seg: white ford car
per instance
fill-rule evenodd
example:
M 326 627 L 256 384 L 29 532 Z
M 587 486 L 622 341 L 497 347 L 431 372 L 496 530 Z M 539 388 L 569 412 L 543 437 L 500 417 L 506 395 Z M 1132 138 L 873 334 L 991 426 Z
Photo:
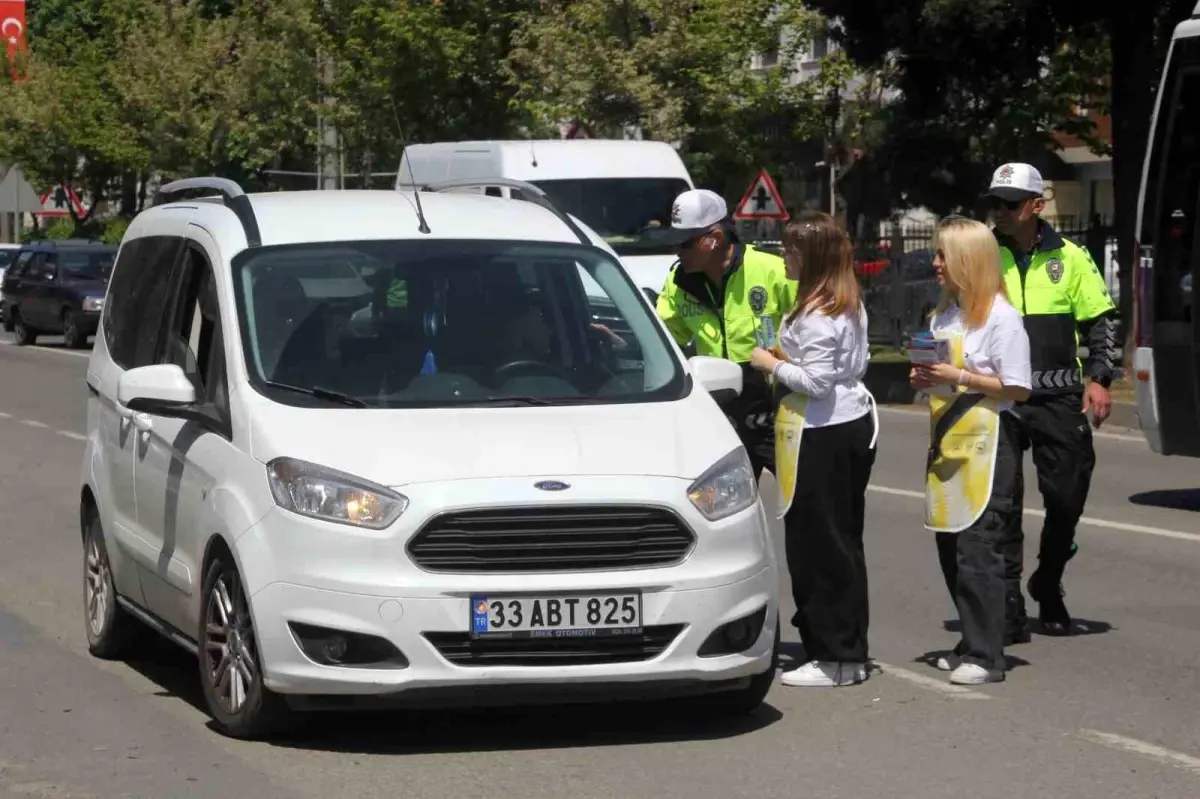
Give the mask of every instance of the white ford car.
M 711 394 L 741 391 L 741 369 L 727 361 L 683 357 L 604 241 L 523 183 L 529 201 L 460 193 L 450 184 L 422 191 L 298 192 L 247 195 L 230 180 L 198 177 L 163 186 L 157 205 L 134 219 L 120 248 L 88 372 L 88 436 L 82 471 L 81 513 L 87 638 L 96 657 L 120 657 L 149 626 L 197 655 L 207 707 L 226 735 L 267 736 L 291 710 L 683 697 L 716 713 L 747 712 L 759 705 L 770 687 L 779 637 L 778 574 L 767 519 L 747 456 Z M 603 316 L 591 311 L 598 285 L 606 296 Z

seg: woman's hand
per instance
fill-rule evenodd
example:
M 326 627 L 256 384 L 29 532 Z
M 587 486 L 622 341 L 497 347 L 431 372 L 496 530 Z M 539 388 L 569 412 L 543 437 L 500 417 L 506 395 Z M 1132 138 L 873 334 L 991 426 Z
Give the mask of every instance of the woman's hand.
M 955 385 L 964 371 L 948 363 L 937 363 L 935 364 L 921 364 L 914 367 L 913 371 L 921 381 L 926 383 L 926 387 L 939 384 Z
M 773 371 L 779 360 L 773 353 L 761 347 L 755 347 L 751 354 L 750 363 L 753 368 L 759 371 L 769 373 Z
M 930 388 L 935 384 L 930 381 L 926 372 L 921 367 L 913 366 L 910 370 L 910 384 L 914 389 L 921 390 Z

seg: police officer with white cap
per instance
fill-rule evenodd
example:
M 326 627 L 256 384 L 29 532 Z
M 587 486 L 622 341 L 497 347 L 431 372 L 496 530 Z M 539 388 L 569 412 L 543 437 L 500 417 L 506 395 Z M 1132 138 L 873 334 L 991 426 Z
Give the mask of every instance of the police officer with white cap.
M 1032 370 L 1032 397 L 1014 407 L 1022 427 L 1022 449 L 1030 448 L 1046 510 L 1041 536 L 1037 567 L 1026 586 L 1038 606 L 1043 631 L 1052 635 L 1071 635 L 1073 623 L 1064 602 L 1061 584 L 1066 564 L 1076 554 L 1075 534 L 1088 494 L 1096 457 L 1087 413 L 1097 429 L 1110 414 L 1109 388 L 1116 363 L 1118 314 L 1103 277 L 1088 251 L 1061 235 L 1040 216 L 1045 207 L 1043 178 L 1033 165 L 1009 162 L 995 170 L 987 195 L 994 216 L 996 237 L 1000 247 L 1004 281 L 1010 301 L 1022 314 L 1029 339 Z M 1027 640 L 1023 597 L 1020 592 L 1021 545 L 1018 537 L 1006 557 L 1009 642 Z M 1088 357 L 1081 362 L 1077 354 L 1082 343 L 1088 348 Z
M 674 202 L 670 228 L 663 230 L 666 241 L 677 249 L 679 259 L 669 273 L 657 301 L 657 311 L 681 348 L 694 341 L 696 354 L 724 358 L 742 365 L 745 385 L 741 396 L 725 409 L 747 449 L 757 478 L 764 467 L 774 469 L 772 393 L 763 374 L 749 367 L 750 355 L 756 346 L 772 348 L 783 318 L 795 305 L 797 284 L 787 278 L 782 257 L 758 250 L 738 238 L 724 200 L 714 192 L 702 189 L 685 191 Z

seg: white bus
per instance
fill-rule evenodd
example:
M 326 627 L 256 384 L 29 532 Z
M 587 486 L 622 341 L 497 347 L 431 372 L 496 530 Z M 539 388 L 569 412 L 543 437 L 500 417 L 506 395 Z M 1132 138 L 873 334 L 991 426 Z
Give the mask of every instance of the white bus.
M 1139 424 L 1152 450 L 1165 455 L 1200 457 L 1200 320 L 1194 312 L 1193 287 L 1200 272 L 1200 238 L 1196 234 L 1200 205 L 1200 4 L 1189 19 L 1176 26 L 1158 92 L 1144 166 L 1138 204 L 1134 280 L 1134 370 Z

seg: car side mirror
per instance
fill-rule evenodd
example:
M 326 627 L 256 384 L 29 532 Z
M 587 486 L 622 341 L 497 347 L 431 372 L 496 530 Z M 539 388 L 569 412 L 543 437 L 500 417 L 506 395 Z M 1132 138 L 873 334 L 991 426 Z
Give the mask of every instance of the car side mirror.
M 196 400 L 195 387 L 180 367 L 173 364 L 155 364 L 132 369 L 122 374 L 118 386 L 118 402 L 132 411 L 167 417 L 190 419 L 198 419 L 201 414 L 195 406 Z
M 695 356 L 688 359 L 692 374 L 697 383 L 704 387 L 718 404 L 725 404 L 734 400 L 743 392 L 743 375 L 741 366 L 728 360 L 706 356 Z

